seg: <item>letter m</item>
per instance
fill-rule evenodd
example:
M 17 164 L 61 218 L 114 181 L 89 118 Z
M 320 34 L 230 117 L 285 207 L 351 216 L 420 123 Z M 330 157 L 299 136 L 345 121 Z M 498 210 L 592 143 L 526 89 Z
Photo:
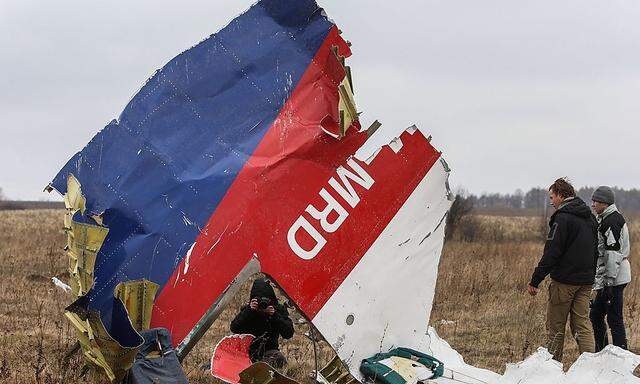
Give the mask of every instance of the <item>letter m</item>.
M 359 203 L 360 199 L 353 186 L 351 181 L 369 190 L 374 183 L 373 179 L 352 157 L 346 162 L 356 173 L 350 171 L 344 167 L 340 166 L 337 170 L 337 174 L 343 185 L 341 185 L 333 176 L 328 182 L 344 200 L 353 208 Z

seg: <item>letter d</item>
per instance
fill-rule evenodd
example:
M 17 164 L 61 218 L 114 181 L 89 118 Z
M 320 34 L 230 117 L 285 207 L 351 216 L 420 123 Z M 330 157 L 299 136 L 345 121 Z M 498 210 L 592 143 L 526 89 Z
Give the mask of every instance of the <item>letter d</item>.
M 302 259 L 309 260 L 316 256 L 327 242 L 325 238 L 311 225 L 305 217 L 300 216 L 289 229 L 287 237 L 288 242 L 293 252 Z M 315 240 L 316 244 L 311 250 L 304 250 L 299 244 L 296 239 L 296 234 L 301 229 L 303 229 Z

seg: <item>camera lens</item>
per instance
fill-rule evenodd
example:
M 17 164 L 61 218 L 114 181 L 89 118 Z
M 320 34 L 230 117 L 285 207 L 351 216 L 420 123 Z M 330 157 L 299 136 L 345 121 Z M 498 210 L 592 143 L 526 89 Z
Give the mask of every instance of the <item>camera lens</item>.
M 266 310 L 266 309 L 270 304 L 271 300 L 269 298 L 263 297 L 258 299 L 258 308 L 261 310 Z

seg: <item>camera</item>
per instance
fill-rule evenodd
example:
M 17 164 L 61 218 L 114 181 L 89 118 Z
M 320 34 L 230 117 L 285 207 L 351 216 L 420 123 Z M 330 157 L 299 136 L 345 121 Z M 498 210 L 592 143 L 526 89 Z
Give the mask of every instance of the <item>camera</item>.
M 262 311 L 264 311 L 268 308 L 267 307 L 271 305 L 271 299 L 266 297 L 259 297 L 258 300 L 258 309 Z

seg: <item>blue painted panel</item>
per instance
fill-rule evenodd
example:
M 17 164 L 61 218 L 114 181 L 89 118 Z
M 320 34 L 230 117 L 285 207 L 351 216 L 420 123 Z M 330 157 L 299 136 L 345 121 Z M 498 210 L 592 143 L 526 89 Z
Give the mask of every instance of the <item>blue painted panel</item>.
M 220 201 L 277 116 L 333 25 L 313 0 L 263 0 L 235 19 L 225 28 L 173 59 L 153 75 L 127 105 L 117 121 L 112 121 L 80 152 L 72 157 L 51 183 L 52 187 L 65 194 L 67 175 L 72 174 L 80 181 L 87 203 L 86 221 L 91 221 L 89 215 L 101 214 L 110 231 L 97 257 L 94 288 L 77 304 L 99 312 L 108 331 L 123 345 L 135 344 L 130 330 L 121 330 L 126 314 L 113 298 L 114 286 L 123 281 L 146 278 L 163 286 L 209 219 Z

